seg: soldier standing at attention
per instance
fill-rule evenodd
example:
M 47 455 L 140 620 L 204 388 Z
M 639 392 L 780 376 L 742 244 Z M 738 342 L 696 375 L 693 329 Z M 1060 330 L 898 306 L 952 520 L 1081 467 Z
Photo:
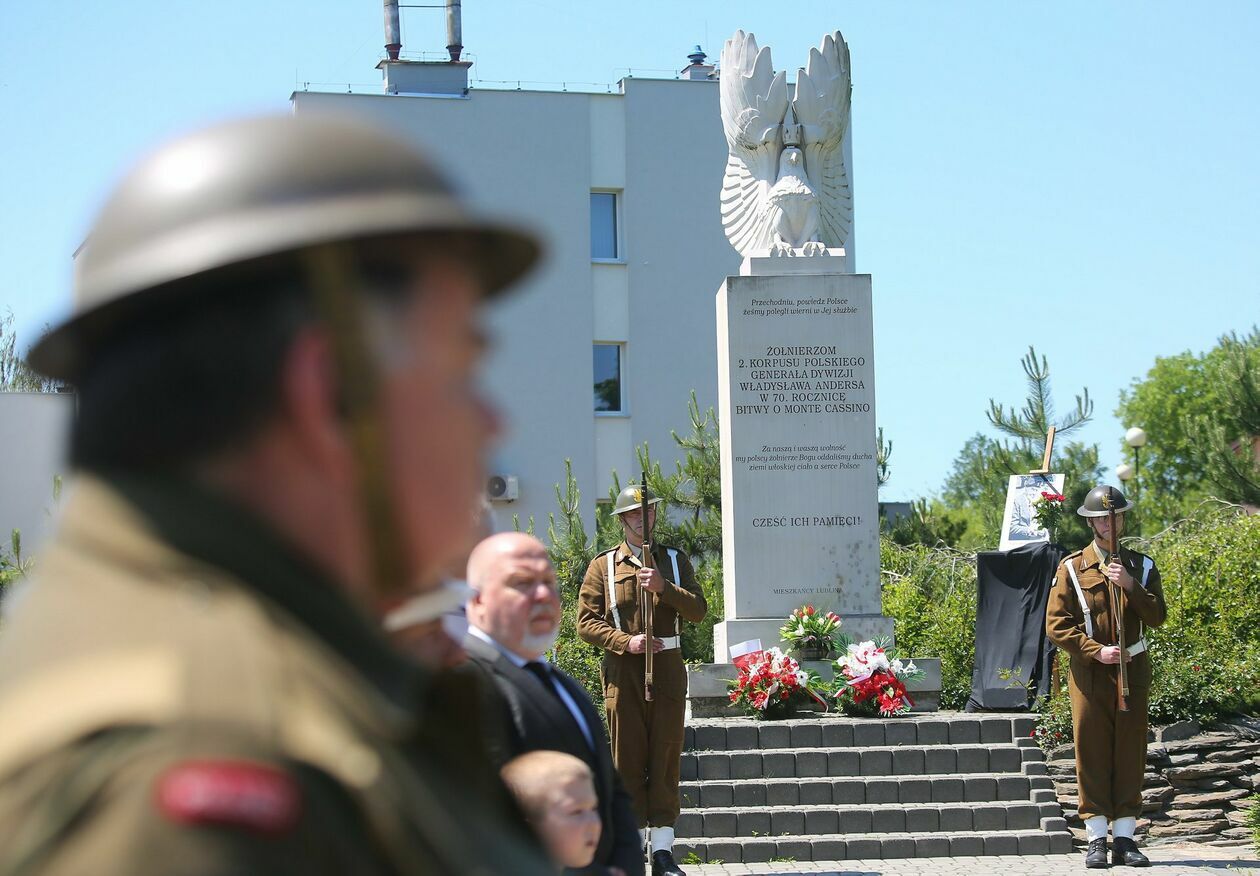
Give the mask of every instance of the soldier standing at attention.
M 606 709 L 614 760 L 624 785 L 631 796 L 640 828 L 648 827 L 653 876 L 684 876 L 673 857 L 674 826 L 680 811 L 679 781 L 686 695 L 686 676 L 680 648 L 681 621 L 701 622 L 707 610 L 706 600 L 695 580 L 690 561 L 684 552 L 651 542 L 653 561 L 648 569 L 643 562 L 643 544 L 652 531 L 659 499 L 635 485 L 622 489 L 614 508 L 626 536 L 620 545 L 595 557 L 587 571 L 579 595 L 577 629 L 581 638 L 605 651 L 602 667 Z M 645 652 L 650 647 L 654 656 L 654 699 L 645 701 Z M 645 634 L 640 595 L 645 591 L 652 602 L 654 638 L 649 642 Z M 648 505 L 646 522 L 642 512 L 645 498 Z
M 430 588 L 472 533 L 468 526 L 483 479 L 479 460 L 495 430 L 494 416 L 472 387 L 482 348 L 480 302 L 524 274 L 538 254 L 532 237 L 470 214 L 441 175 L 406 144 L 359 122 L 314 116 L 265 117 L 222 124 L 174 142 L 142 161 L 116 188 L 93 226 L 77 267 L 74 314 L 42 339 L 29 356 L 37 371 L 74 385 L 79 396 L 69 455 L 77 473 L 56 534 L 28 579 L 6 598 L 0 665 L 0 874 L 358 874 L 549 873 L 539 848 L 480 777 L 485 768 L 444 683 L 388 646 L 379 619 L 403 598 Z
M 1100 485 L 1089 492 L 1077 513 L 1086 520 L 1094 536 L 1090 544 L 1062 560 L 1048 603 L 1046 627 L 1050 641 L 1070 655 L 1070 689 L 1081 816 L 1089 839 L 1086 867 L 1107 868 L 1107 822 L 1111 822 L 1114 864 L 1148 867 L 1150 862 L 1137 848 L 1134 838 L 1137 817 L 1141 811 L 1147 740 L 1147 712 L 1152 670 L 1142 628 L 1162 625 L 1167 612 L 1158 571 L 1150 557 L 1121 547 L 1116 557 L 1108 551 L 1113 539 L 1110 520 L 1114 511 L 1117 540 L 1123 530 L 1124 513 L 1133 507 L 1118 489 Z M 1109 590 L 1113 581 L 1123 608 L 1125 653 L 1118 647 Z M 1117 663 L 1126 660 L 1129 684 L 1128 711 L 1118 708 Z

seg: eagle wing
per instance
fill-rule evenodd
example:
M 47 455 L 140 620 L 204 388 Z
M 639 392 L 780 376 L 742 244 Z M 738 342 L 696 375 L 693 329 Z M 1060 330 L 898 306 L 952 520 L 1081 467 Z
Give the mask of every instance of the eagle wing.
M 798 70 L 793 108 L 801 129 L 806 172 L 820 202 L 820 235 L 824 243 L 833 247 L 843 247 L 851 232 L 853 217 L 853 199 L 844 156 L 843 144 L 848 132 L 852 87 L 849 49 L 839 31 L 824 37 L 819 47 L 811 49 L 806 68 Z
M 725 232 L 733 247 L 743 256 L 770 246 L 770 228 L 766 218 L 769 207 L 768 194 L 777 177 L 779 153 L 782 147 L 782 122 L 789 103 L 785 73 L 773 71 L 769 47 L 759 49 L 753 35 L 739 30 L 726 42 L 721 55 L 720 100 L 723 126 L 729 149 L 721 196 L 721 213 Z

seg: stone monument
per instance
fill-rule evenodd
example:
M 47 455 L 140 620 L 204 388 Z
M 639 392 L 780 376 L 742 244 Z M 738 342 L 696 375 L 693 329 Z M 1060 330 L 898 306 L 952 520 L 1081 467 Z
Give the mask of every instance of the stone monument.
M 727 238 L 745 258 L 739 276 L 727 278 L 717 293 L 717 323 L 724 557 L 725 616 L 715 629 L 715 659 L 727 661 L 729 645 L 759 637 L 766 648 L 779 642 L 778 629 L 793 609 L 807 603 L 841 614 L 845 633 L 859 640 L 892 633 L 892 621 L 881 614 L 871 276 L 852 273 L 849 116 L 851 87 L 848 47 L 839 32 L 826 36 L 798 74 L 790 100 L 785 73 L 772 71 L 769 48 L 758 48 L 754 36 L 738 30 L 722 49 L 721 86 L 722 123 L 730 149 L 720 202 Z

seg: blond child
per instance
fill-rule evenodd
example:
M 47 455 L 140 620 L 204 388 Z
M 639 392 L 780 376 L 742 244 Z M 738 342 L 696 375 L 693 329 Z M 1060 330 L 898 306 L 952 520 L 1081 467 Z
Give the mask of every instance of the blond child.
M 535 750 L 516 757 L 502 768 L 501 774 L 558 869 L 587 867 L 592 861 L 601 835 L 598 801 L 590 768 L 578 758 L 559 751 Z

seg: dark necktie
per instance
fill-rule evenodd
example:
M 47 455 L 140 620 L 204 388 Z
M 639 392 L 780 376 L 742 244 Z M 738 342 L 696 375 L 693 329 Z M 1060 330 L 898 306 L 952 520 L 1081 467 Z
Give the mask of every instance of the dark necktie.
M 524 664 L 523 668 L 537 678 L 548 692 L 559 700 L 560 696 L 552 680 L 549 667 L 544 663 L 540 661 L 531 661 Z
M 529 661 L 522 667 L 537 678 L 548 692 L 555 698 L 581 731 L 583 737 L 589 746 L 594 744 L 584 718 L 574 712 L 569 705 L 561 695 L 552 677 L 552 671 L 548 665 L 541 661 Z

